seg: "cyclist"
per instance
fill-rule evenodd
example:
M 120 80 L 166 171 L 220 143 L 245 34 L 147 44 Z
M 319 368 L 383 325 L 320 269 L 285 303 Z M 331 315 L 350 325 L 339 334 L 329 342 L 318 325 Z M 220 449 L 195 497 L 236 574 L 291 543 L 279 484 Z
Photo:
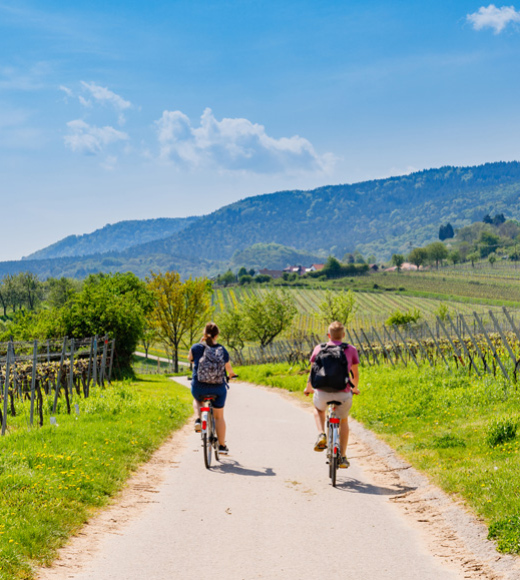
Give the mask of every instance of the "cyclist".
M 327 392 L 312 387 L 310 374 L 304 392 L 306 396 L 313 393 L 314 415 L 319 434 L 318 438 L 314 447 L 314 451 L 323 451 L 327 446 L 327 441 L 325 433 L 325 416 L 328 402 L 333 400 L 343 403 L 336 408 L 337 415 L 340 419 L 340 426 L 339 430 L 341 459 L 337 467 L 348 468 L 350 464 L 346 456 L 349 434 L 348 416 L 352 405 L 352 395 L 361 393 L 358 388 L 359 378 L 359 357 L 356 348 L 351 345 L 345 345 L 344 352 L 347 360 L 350 377 L 343 391 Z M 329 345 L 342 346 L 345 335 L 344 325 L 336 321 L 330 324 L 328 331 Z M 323 345 L 317 345 L 314 349 L 310 359 L 311 364 L 315 362 L 317 356 Z
M 225 347 L 217 343 L 219 328 L 213 321 L 206 324 L 201 342 L 192 346 L 188 355 L 188 360 L 193 363 L 192 384 L 191 392 L 194 398 L 193 403 L 194 409 L 198 416 L 195 422 L 195 432 L 201 432 L 200 404 L 205 396 L 216 395 L 213 403 L 216 430 L 219 443 L 219 454 L 226 455 L 230 452 L 225 442 L 226 428 L 224 417 L 224 407 L 227 394 L 226 372 L 230 379 L 236 376 L 231 366 L 229 354 Z M 210 378 L 210 382 L 199 381 L 199 375 Z

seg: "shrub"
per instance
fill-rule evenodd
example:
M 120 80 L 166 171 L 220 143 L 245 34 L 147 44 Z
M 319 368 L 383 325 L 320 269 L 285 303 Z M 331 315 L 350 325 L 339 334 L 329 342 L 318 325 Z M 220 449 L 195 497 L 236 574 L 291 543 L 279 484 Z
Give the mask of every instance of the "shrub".
M 489 423 L 486 436 L 486 442 L 491 447 L 495 447 L 511 440 L 516 437 L 519 422 L 517 417 L 506 417 L 501 419 L 494 419 Z
M 398 309 L 392 313 L 390 317 L 386 320 L 385 324 L 389 326 L 398 325 L 406 325 L 410 323 L 416 323 L 421 317 L 421 312 L 416 308 L 407 311 L 403 313 Z

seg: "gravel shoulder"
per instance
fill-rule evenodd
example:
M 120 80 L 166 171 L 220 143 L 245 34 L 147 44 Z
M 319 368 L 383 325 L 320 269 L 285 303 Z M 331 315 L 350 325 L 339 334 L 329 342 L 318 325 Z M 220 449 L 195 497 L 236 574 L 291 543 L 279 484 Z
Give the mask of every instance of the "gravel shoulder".
M 204 469 L 199 435 L 194 434 L 191 424 L 175 434 L 131 480 L 111 507 L 97 515 L 62 551 L 52 567 L 40 570 L 39 580 L 82 580 L 199 578 L 211 568 L 212 577 L 231 579 L 279 579 L 293 576 L 306 580 L 320 575 L 339 574 L 358 579 L 447 580 L 463 578 L 520 579 L 519 559 L 498 554 L 486 537 L 486 528 L 464 509 L 398 457 L 372 433 L 353 421 L 350 451 L 351 469 L 339 471 L 339 488 L 330 487 L 323 454 L 312 452 L 315 434 L 310 405 L 283 391 L 239 383 L 232 386 L 226 411 L 229 426 L 228 441 L 232 454 L 210 471 Z

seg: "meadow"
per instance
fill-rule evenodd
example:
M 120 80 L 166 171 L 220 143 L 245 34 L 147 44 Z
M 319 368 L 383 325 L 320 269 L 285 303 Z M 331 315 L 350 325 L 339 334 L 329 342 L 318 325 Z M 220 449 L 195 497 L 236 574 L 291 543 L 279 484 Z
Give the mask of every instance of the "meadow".
M 453 370 L 449 373 L 439 369 L 382 367 L 361 368 L 360 396 L 356 396 L 352 412 L 353 417 L 375 432 L 409 462 L 452 496 L 463 499 L 478 518 L 484 519 L 488 526 L 490 539 L 495 539 L 499 552 L 520 553 L 520 495 L 518 491 L 518 462 L 520 458 L 520 390 L 497 378 L 468 376 L 464 370 Z M 307 379 L 307 373 L 299 367 L 286 364 L 276 364 L 238 368 L 241 379 L 259 384 L 281 388 L 294 392 L 301 392 Z
M 50 403 L 45 406 L 45 427 L 30 429 L 27 424 L 28 411 L 27 403 L 17 402 L 17 417 L 12 417 L 0 451 L 0 580 L 34 579 L 35 567 L 48 564 L 55 558 L 57 550 L 100 508 L 106 505 L 112 496 L 121 489 L 129 476 L 168 436 L 173 430 L 181 427 L 192 412 L 190 392 L 166 377 L 138 377 L 131 381 L 115 382 L 104 390 L 95 388 L 88 399 L 79 400 L 79 414 L 57 414 L 57 425 L 50 424 Z

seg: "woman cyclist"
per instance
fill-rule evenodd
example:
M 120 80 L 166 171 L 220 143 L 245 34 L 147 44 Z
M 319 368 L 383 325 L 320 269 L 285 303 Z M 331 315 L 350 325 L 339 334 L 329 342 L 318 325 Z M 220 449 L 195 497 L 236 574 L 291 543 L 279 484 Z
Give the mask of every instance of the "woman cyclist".
M 224 417 L 224 407 L 227 394 L 227 386 L 225 378 L 226 372 L 229 379 L 236 376 L 231 366 L 229 354 L 225 348 L 217 342 L 219 328 L 215 323 L 210 322 L 206 324 L 201 342 L 192 346 L 188 355 L 188 360 L 193 363 L 192 384 L 191 392 L 194 398 L 193 405 L 198 417 L 195 422 L 195 432 L 201 432 L 200 405 L 205 396 L 212 395 L 216 396 L 212 403 L 214 411 L 215 424 L 219 445 L 219 453 L 226 456 L 229 452 L 225 442 L 226 428 Z M 210 383 L 199 380 L 199 365 L 208 348 L 214 352 L 207 353 L 206 358 L 211 358 L 212 371 L 223 378 L 220 383 Z M 206 366 L 204 361 L 202 365 Z

